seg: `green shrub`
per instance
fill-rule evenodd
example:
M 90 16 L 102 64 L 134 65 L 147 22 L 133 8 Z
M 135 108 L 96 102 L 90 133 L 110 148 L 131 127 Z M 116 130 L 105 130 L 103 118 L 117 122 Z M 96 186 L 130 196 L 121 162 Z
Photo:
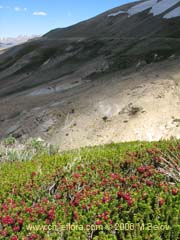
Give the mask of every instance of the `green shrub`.
M 101 240 L 111 239 L 124 240 L 180 240 L 180 184 L 177 178 L 173 174 L 178 173 L 180 164 L 180 141 L 173 139 L 169 141 L 151 142 L 138 142 L 115 144 L 80 149 L 51 155 L 43 148 L 46 144 L 40 140 L 31 139 L 26 146 L 33 147 L 34 151 L 42 151 L 40 155 L 34 155 L 31 161 L 5 161 L 1 163 L 0 182 L 0 239 L 60 239 L 65 240 L 76 239 L 87 240 L 85 239 Z M 170 174 L 166 171 L 169 165 Z

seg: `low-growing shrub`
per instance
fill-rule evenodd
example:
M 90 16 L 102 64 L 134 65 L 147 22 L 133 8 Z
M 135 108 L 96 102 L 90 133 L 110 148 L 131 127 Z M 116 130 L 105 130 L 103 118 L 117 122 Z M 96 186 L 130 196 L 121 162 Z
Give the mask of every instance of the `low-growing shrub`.
M 51 156 L 45 155 L 34 158 L 30 161 L 1 162 L 0 177 L 0 239 L 9 239 L 13 240 L 18 239 L 50 239 L 75 240 L 73 239 L 114 240 L 180 240 L 180 186 L 179 182 L 180 152 L 180 142 L 175 140 L 151 143 L 141 142 L 114 144 L 97 147 L 93 147 L 61 153 Z M 39 149 L 39 143 L 31 142 L 34 147 Z M 168 166 L 170 170 L 168 175 Z

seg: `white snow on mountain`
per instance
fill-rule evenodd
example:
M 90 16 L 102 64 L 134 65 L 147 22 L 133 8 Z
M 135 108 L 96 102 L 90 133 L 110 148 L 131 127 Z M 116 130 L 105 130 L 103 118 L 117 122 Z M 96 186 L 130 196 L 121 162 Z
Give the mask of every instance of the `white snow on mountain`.
M 172 7 L 179 2 L 180 2 L 180 0 L 163 0 L 153 5 L 151 11 L 150 9 L 150 13 L 151 13 L 155 16 L 160 14 L 166 11 L 170 8 Z
M 180 0 L 160 0 L 162 1 L 154 0 L 148 0 L 140 3 L 139 3 L 125 11 L 120 10 L 120 11 L 109 14 L 108 17 L 113 17 L 123 13 L 127 13 L 129 17 L 146 10 L 150 9 L 149 13 L 154 15 L 155 16 L 159 15 L 169 10 L 170 12 L 166 14 L 162 17 L 167 19 L 180 16 L 180 7 L 176 7 L 175 9 L 171 10 L 171 8 L 176 6 L 176 4 L 180 3 Z
M 116 16 L 123 13 L 127 13 L 124 11 L 117 11 L 119 12 L 109 14 L 108 17 L 111 17 Z
M 157 2 L 157 0 L 148 0 L 150 1 L 146 1 L 136 5 L 130 8 L 128 11 L 129 16 L 131 16 L 140 12 L 144 11 L 153 7 L 153 4 L 154 6 Z
M 178 7 L 176 8 L 165 15 L 162 17 L 168 19 L 176 17 L 179 17 L 180 15 L 180 7 Z

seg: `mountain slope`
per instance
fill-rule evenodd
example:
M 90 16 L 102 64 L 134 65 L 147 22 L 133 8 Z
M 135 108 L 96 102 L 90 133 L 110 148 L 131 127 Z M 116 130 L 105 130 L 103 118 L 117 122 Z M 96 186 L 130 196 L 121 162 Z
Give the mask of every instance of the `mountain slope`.
M 89 20 L 85 21 L 64 29 L 56 29 L 44 35 L 47 39 L 52 39 L 72 37 L 89 37 L 110 38 L 114 37 L 121 38 L 128 37 L 126 38 L 153 37 L 174 37 L 180 34 L 179 28 L 180 24 L 175 17 L 170 17 L 173 9 L 177 11 L 176 15 L 180 15 L 179 11 L 180 1 L 178 0 L 169 1 L 165 0 L 158 1 L 156 0 L 149 0 L 147 1 L 137 2 L 124 5 L 106 12 L 100 15 Z M 149 6 L 153 6 L 152 8 Z
M 42 136 L 58 144 L 62 144 L 64 148 L 123 140 L 146 139 L 150 140 L 173 135 L 180 136 L 179 127 L 179 84 L 180 22 L 179 11 L 180 1 L 174 0 L 170 2 L 165 0 L 158 1 L 154 0 L 148 0 L 127 4 L 108 11 L 88 20 L 64 29 L 56 29 L 46 34 L 40 38 L 12 48 L 0 56 L 0 105 L 1 119 L 0 138 L 12 134 L 17 137 Z

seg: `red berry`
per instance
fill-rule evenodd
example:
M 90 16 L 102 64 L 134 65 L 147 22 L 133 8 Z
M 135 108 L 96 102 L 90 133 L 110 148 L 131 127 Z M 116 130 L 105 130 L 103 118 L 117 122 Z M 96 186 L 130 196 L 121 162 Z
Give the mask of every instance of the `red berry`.
M 74 211 L 73 214 L 74 218 L 77 220 L 79 217 L 78 212 Z
M 80 178 L 80 174 L 76 173 L 75 174 L 74 172 L 73 177 L 78 178 Z
M 32 234 L 31 238 L 35 240 L 35 239 L 39 239 L 38 238 L 37 234 Z
M 146 180 L 146 185 L 149 186 L 153 186 L 154 184 L 154 182 L 149 180 L 147 182 Z
M 5 224 L 9 224 L 10 225 L 14 223 L 14 220 L 11 216 L 7 215 L 7 216 L 2 218 L 2 223 Z
M 102 202 L 103 203 L 105 203 L 109 201 L 109 198 L 107 197 L 103 197 Z
M 105 221 L 107 221 L 109 217 L 107 216 L 109 215 L 105 215 L 104 218 Z
M 20 229 L 20 227 L 18 226 L 14 226 L 13 229 L 14 232 L 18 232 Z
M 102 225 L 102 221 L 101 220 L 97 220 L 96 223 L 96 225 Z
M 110 213 L 107 211 L 105 211 L 104 214 L 107 215 Z
M 56 194 L 55 199 L 56 197 L 56 201 L 57 200 L 61 198 L 61 195 L 60 194 Z
M 144 166 L 141 166 L 137 168 L 138 172 L 140 173 L 144 173 L 146 169 Z
M 18 240 L 18 237 L 16 236 L 11 236 L 10 240 Z
M 79 199 L 75 199 L 74 201 L 74 205 L 77 206 L 79 205 Z
M 132 186 L 132 188 L 137 188 L 138 185 L 135 183 L 133 183 Z
M 121 198 L 125 195 L 123 193 L 119 191 L 117 194 L 119 199 L 120 198 Z
M 165 202 L 165 200 L 164 199 L 160 199 L 159 201 L 159 205 L 162 206 Z
M 1 232 L 0 230 L 0 235 L 4 237 L 6 237 L 8 233 L 7 232 L 6 230 L 2 230 Z
M 175 188 L 173 190 L 172 188 L 172 193 L 173 195 L 177 195 L 179 190 L 180 189 Z
M 31 175 L 32 179 L 35 175 L 36 177 L 36 172 L 32 172 Z
M 131 198 L 129 201 L 128 199 L 128 205 L 130 208 L 133 204 L 133 202 Z

